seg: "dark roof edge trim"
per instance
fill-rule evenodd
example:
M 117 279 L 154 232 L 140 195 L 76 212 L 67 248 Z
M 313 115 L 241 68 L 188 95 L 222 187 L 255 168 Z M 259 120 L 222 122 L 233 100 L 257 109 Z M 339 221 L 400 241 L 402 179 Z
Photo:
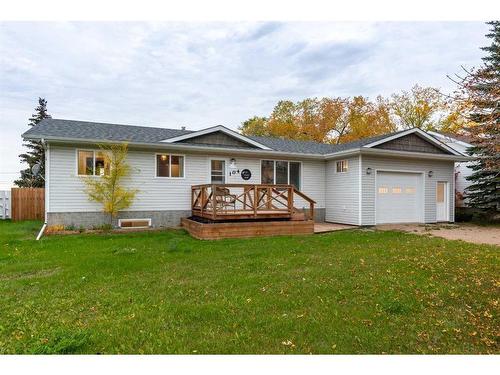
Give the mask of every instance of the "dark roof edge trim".
M 56 137 L 47 137 L 33 136 L 34 135 L 23 137 L 26 139 L 40 140 L 42 139 L 46 142 L 50 142 L 62 144 L 66 143 L 81 144 L 115 144 L 126 143 L 130 146 L 140 147 L 154 149 L 168 149 L 177 150 L 194 151 L 199 153 L 204 152 L 208 152 L 212 154 L 217 153 L 225 153 L 244 154 L 276 156 L 311 159 L 324 160 L 324 155 L 320 154 L 286 152 L 271 150 L 234 148 L 197 145 L 178 143 L 153 143 L 135 142 L 117 141 L 97 139 L 91 139 Z

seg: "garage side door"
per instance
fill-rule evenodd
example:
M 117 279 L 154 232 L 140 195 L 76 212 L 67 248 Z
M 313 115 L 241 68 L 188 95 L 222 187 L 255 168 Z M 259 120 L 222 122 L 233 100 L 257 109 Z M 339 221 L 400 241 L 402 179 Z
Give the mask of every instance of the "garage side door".
M 422 175 L 415 173 L 383 172 L 377 172 L 376 196 L 376 220 L 377 224 L 388 223 L 408 223 L 423 222 L 423 208 Z

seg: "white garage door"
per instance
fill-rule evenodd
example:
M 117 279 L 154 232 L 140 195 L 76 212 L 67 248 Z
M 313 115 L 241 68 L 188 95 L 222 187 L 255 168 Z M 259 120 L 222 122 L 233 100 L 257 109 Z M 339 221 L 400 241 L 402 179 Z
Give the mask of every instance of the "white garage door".
M 415 173 L 383 172 L 379 171 L 377 174 L 376 199 L 376 218 L 377 224 L 386 223 L 406 223 L 423 222 L 422 175 Z

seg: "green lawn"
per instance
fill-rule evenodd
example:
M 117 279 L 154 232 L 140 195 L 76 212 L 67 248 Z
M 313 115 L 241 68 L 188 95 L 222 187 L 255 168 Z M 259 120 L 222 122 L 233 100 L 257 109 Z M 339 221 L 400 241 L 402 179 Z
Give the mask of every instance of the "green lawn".
M 34 241 L 40 222 L 16 223 L 0 222 L 0 353 L 500 353 L 499 328 L 500 248 L 394 232 L 348 231 L 321 235 L 212 241 L 196 241 L 180 230 L 104 235 L 53 236 Z

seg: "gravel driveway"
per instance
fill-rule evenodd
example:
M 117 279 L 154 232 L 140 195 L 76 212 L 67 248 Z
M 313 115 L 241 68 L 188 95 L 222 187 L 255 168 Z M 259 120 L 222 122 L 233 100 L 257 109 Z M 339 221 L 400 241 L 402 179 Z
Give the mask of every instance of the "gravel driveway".
M 379 225 L 375 228 L 379 230 L 394 230 L 415 233 L 415 234 L 430 235 L 452 240 L 462 240 L 468 242 L 480 244 L 488 244 L 500 246 L 500 226 L 482 226 L 466 223 L 462 223 L 458 224 L 391 224 Z

